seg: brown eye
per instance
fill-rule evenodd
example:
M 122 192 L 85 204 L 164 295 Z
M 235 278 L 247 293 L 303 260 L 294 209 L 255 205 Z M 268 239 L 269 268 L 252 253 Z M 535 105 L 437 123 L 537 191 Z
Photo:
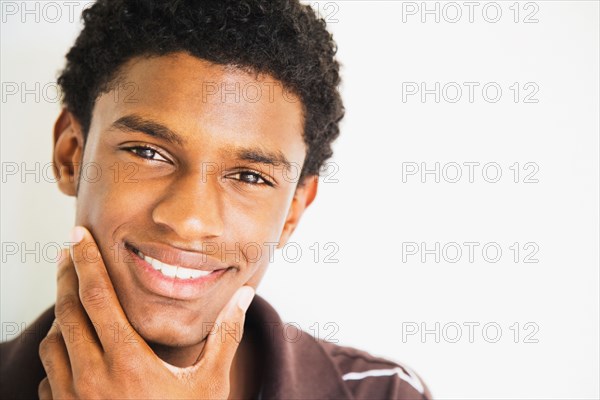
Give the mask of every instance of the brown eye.
M 135 147 L 130 147 L 125 150 L 127 150 L 141 158 L 146 159 L 152 161 L 159 161 L 168 162 L 168 160 L 161 156 L 159 152 L 152 148 L 145 146 L 133 146 Z
M 241 178 L 241 180 L 247 183 L 251 183 L 255 184 L 264 183 L 264 181 L 258 174 L 247 172 L 243 172 L 239 174 Z
M 264 185 L 273 186 L 273 184 L 265 178 L 259 174 L 255 172 L 249 171 L 244 171 L 238 172 L 229 176 L 237 180 L 250 185 Z

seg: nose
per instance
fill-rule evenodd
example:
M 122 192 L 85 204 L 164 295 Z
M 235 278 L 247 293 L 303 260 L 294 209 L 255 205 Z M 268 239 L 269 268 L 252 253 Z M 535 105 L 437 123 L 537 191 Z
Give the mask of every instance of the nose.
M 175 232 L 180 238 L 190 242 L 194 242 L 200 239 L 212 238 L 222 236 L 224 227 L 218 184 L 218 179 L 202 178 L 201 174 L 190 174 L 187 176 L 178 178 L 169 186 L 165 195 L 156 205 L 152 212 L 152 217 L 155 223 L 166 226 Z

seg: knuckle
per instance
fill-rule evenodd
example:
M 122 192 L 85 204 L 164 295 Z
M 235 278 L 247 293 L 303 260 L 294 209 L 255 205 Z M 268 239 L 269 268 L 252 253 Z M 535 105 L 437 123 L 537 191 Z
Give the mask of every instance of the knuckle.
M 68 293 L 61 296 L 57 301 L 55 308 L 55 317 L 62 320 L 64 319 L 75 310 L 77 306 L 78 300 L 75 295 L 71 293 Z
M 38 386 L 38 396 L 40 400 L 50 399 L 51 397 L 50 387 L 49 384 L 48 379 L 47 377 L 42 380 Z
M 40 357 L 44 371 L 45 371 L 47 376 L 53 376 L 55 371 L 56 365 L 54 360 L 51 356 L 51 353 L 48 347 L 44 347 L 43 351 L 40 345 Z
M 221 324 L 220 331 L 219 339 L 221 343 L 234 342 L 240 343 L 243 332 L 243 324 L 237 321 L 226 321 Z
M 50 353 L 50 346 L 51 348 L 50 340 L 48 337 L 44 337 L 41 341 L 39 346 L 38 349 L 38 353 L 40 358 L 44 364 L 44 367 L 47 360 L 48 360 L 48 356 Z
M 101 309 L 107 306 L 110 299 L 110 293 L 107 288 L 97 284 L 93 286 L 81 289 L 80 293 L 80 297 L 82 302 L 86 307 L 90 307 L 94 308 Z

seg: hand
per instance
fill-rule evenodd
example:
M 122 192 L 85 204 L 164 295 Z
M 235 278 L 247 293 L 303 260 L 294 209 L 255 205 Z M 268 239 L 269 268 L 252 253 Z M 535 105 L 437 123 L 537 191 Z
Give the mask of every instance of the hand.
M 58 268 L 57 281 L 56 321 L 40 345 L 39 352 L 47 377 L 39 385 L 38 393 L 41 399 L 90 399 L 94 398 L 111 399 L 130 399 L 134 398 L 155 399 L 181 399 L 186 398 L 227 399 L 230 388 L 229 376 L 232 362 L 242 334 L 246 310 L 254 294 L 253 288 L 244 286 L 238 290 L 217 317 L 214 328 L 208 336 L 202 353 L 193 367 L 179 368 L 162 361 L 131 326 L 118 300 L 98 248 L 89 231 L 82 228 L 75 228 L 80 230 L 81 241 L 73 246 L 71 255 L 64 249 Z M 115 323 L 129 329 L 126 339 L 114 340 Z M 222 334 L 223 325 L 227 326 L 227 334 Z M 233 326 L 237 331 L 235 335 L 230 334 Z

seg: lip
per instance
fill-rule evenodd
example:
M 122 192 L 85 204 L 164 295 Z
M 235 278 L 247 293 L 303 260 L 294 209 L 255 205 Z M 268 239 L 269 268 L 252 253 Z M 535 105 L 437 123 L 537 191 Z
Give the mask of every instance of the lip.
M 183 250 L 167 245 L 160 243 L 133 243 L 125 242 L 125 246 L 130 248 L 132 247 L 140 251 L 144 255 L 158 260 L 167 264 L 181 266 L 185 268 L 194 269 L 205 271 L 213 271 L 221 269 L 225 269 L 230 266 L 209 257 L 207 254 L 199 252 Z
M 234 268 L 212 260 L 208 260 L 206 255 L 153 245 L 134 245 L 124 244 L 124 249 L 132 262 L 134 277 L 143 288 L 154 294 L 178 300 L 192 300 L 205 296 L 210 293 L 229 270 Z M 153 268 L 149 263 L 142 259 L 133 251 L 132 246 L 140 250 L 143 254 L 169 264 L 212 272 L 208 275 L 192 279 L 181 279 L 173 277 L 168 277 Z M 205 262 L 197 263 L 190 262 L 202 258 Z M 146 253 L 142 248 L 149 249 L 152 253 Z

